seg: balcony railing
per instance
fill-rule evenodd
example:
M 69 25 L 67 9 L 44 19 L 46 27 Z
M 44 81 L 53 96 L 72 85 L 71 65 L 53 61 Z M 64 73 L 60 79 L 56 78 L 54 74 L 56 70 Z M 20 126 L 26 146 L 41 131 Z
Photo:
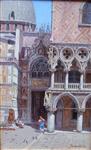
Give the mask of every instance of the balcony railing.
M 78 89 L 83 90 L 91 90 L 91 83 L 83 83 L 83 87 L 84 88 L 80 89 L 80 83 L 68 83 L 68 89 L 66 90 L 80 90 Z M 63 83 L 54 83 L 54 88 L 57 89 L 64 90 L 65 88 L 65 84 Z
M 86 90 L 90 89 L 91 91 L 91 83 L 84 83 L 83 85 L 83 89 L 88 89 Z
M 68 85 L 68 89 L 74 90 L 72 89 L 76 90 L 74 89 L 80 89 L 80 84 L 78 83 L 69 83 Z

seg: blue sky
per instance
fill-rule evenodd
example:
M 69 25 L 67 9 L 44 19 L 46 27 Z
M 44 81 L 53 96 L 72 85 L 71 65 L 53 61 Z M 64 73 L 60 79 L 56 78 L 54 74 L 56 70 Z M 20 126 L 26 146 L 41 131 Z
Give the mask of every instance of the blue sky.
M 39 28 L 40 26 L 45 24 L 47 27 L 47 25 L 51 26 L 51 0 L 33 0 L 34 8 L 35 8 L 36 20 L 37 27 Z

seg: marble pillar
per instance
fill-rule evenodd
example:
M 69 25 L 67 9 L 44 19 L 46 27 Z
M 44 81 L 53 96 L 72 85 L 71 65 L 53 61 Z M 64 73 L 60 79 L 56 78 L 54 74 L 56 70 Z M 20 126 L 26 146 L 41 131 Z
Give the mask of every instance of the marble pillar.
M 65 79 L 65 89 L 68 89 L 68 82 L 69 74 L 70 73 L 66 72 Z
M 47 117 L 47 128 L 48 132 L 51 132 L 49 133 L 54 132 L 55 128 L 55 116 L 53 112 L 48 112 Z
M 54 72 L 52 70 L 51 75 L 51 88 L 54 88 Z
M 81 132 L 82 131 L 83 123 L 83 112 L 79 112 L 78 114 L 77 121 L 77 131 Z
M 80 89 L 83 89 L 83 73 L 81 73 L 80 80 Z

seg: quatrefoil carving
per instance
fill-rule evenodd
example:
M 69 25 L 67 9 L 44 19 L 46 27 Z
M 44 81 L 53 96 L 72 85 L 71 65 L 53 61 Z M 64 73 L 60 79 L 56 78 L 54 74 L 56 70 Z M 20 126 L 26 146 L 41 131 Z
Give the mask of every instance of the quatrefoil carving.
M 81 62 L 82 61 L 87 60 L 89 55 L 88 56 L 88 51 L 85 49 L 82 48 L 78 50 L 78 56 Z
M 67 61 L 69 61 L 71 58 L 72 60 L 73 52 L 71 49 L 67 48 L 68 49 L 63 49 L 62 54 L 63 59 Z

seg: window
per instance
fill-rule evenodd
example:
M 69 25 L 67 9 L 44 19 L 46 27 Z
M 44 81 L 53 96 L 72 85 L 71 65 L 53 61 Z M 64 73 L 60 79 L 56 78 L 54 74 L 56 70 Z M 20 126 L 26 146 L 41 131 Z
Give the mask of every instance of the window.
M 91 3 L 90 2 L 86 2 L 83 7 L 82 14 L 82 24 L 91 24 Z
M 33 66 L 32 65 L 31 76 L 34 78 L 38 78 L 45 77 L 49 77 L 49 67 L 47 61 L 43 59 L 39 59 L 39 60 L 35 62 Z
M 77 120 L 77 114 L 76 105 L 73 101 L 72 103 L 72 120 Z
M 72 83 L 79 83 L 80 81 L 80 72 L 73 70 L 69 72 L 69 82 Z
M 64 71 L 64 67 L 61 61 L 59 60 L 58 60 L 55 73 L 55 82 L 60 83 L 60 82 L 63 83 L 64 81 L 64 76 L 65 78 Z

